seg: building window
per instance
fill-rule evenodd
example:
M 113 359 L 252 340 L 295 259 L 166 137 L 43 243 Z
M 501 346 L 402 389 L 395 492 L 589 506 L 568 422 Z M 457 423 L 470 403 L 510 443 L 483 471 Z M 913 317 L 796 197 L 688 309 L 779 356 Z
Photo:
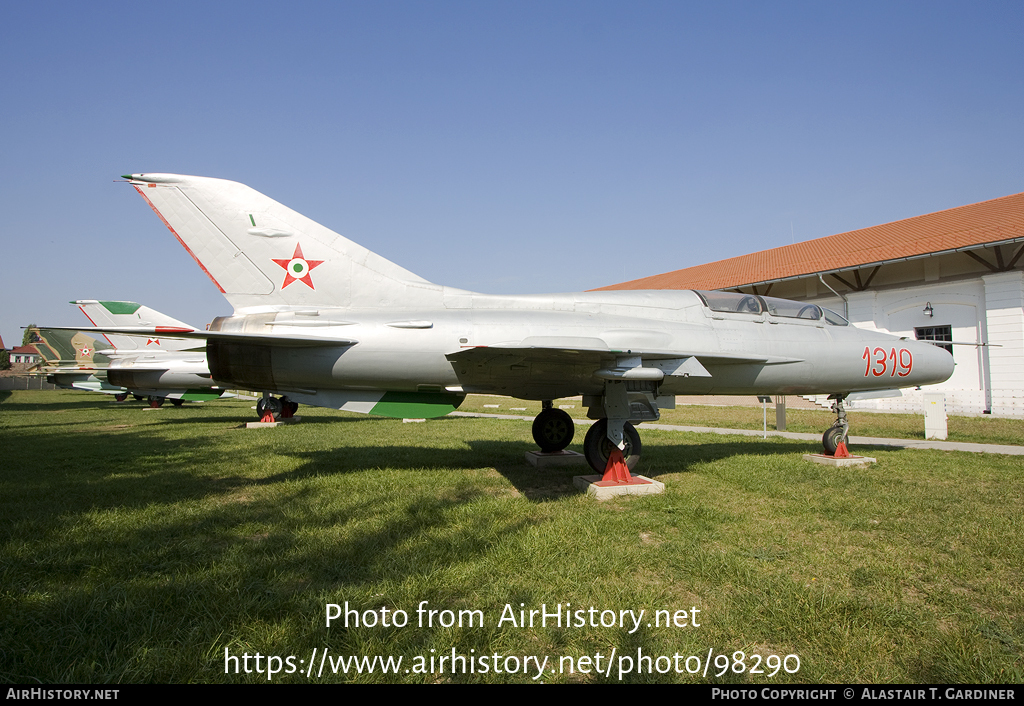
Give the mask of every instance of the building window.
M 915 328 L 915 336 L 917 340 L 938 342 L 937 346 L 946 350 L 952 355 L 952 333 L 951 326 L 940 326 Z

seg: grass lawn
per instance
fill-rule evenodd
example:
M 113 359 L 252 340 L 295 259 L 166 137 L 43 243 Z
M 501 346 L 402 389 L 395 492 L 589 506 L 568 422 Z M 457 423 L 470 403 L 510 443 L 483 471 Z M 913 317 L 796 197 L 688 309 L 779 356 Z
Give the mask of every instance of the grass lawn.
M 0 392 L 0 682 L 266 682 L 268 665 L 279 669 L 274 682 L 531 682 L 543 663 L 543 682 L 638 682 L 714 682 L 765 684 L 797 682 L 1020 682 L 1024 673 L 1024 532 L 1024 462 L 1018 457 L 911 450 L 871 450 L 879 463 L 865 470 L 836 470 L 801 461 L 816 443 L 644 430 L 643 472 L 666 483 L 666 494 L 597 503 L 575 492 L 571 479 L 587 467 L 538 471 L 522 460 L 533 447 L 528 422 L 451 417 L 414 424 L 303 407 L 301 424 L 255 431 L 238 428 L 253 417 L 252 401 L 230 400 L 145 412 L 142 403 L 114 404 L 106 396 L 69 392 Z M 521 626 L 518 613 L 568 603 L 583 625 Z M 347 603 L 375 625 L 325 625 L 326 605 Z M 345 661 L 348 656 L 403 658 L 395 674 Z M 433 626 L 419 626 L 418 606 L 436 610 Z M 657 625 L 654 619 L 685 612 L 685 624 Z M 623 612 L 644 610 L 639 627 Z
M 762 407 L 733 407 L 690 405 L 681 405 L 673 410 L 661 410 L 660 424 L 762 430 L 764 422 Z M 950 416 L 948 418 L 948 441 L 959 442 L 1017 445 L 1024 445 L 1024 420 L 987 417 Z M 924 415 L 850 411 L 848 415 L 851 435 L 887 438 L 924 439 Z M 534 416 L 541 410 L 541 404 L 537 402 L 470 394 L 458 411 L 529 415 Z M 827 410 L 806 410 L 789 408 L 786 417 L 788 432 L 811 433 L 821 434 L 835 422 L 835 414 Z M 562 406 L 574 418 L 585 419 L 587 410 L 579 399 L 557 400 L 555 406 Z M 775 421 L 774 406 L 770 404 L 767 413 L 768 430 L 773 430 Z

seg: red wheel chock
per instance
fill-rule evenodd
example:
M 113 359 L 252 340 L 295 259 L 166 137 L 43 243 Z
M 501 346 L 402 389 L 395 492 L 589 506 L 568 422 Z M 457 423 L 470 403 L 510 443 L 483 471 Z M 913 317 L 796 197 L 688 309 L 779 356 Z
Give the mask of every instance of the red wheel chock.
M 264 412 L 263 416 L 259 419 L 261 423 L 273 423 L 276 421 L 272 412 L 268 410 Z
M 630 483 L 634 481 L 625 462 L 622 452 L 617 448 L 613 448 L 610 454 L 603 477 L 601 482 Z
M 833 454 L 833 458 L 849 458 L 851 455 L 848 450 L 844 441 L 842 441 L 837 444 L 836 452 Z

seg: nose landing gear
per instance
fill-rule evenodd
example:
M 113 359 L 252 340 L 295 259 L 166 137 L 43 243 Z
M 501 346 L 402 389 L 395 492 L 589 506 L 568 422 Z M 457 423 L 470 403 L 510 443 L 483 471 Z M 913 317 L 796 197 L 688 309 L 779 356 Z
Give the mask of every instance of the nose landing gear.
M 837 416 L 836 422 L 823 435 L 822 440 L 824 449 L 826 454 L 837 458 L 846 458 L 850 455 L 846 445 L 849 424 L 848 424 L 846 412 L 843 406 L 844 395 L 833 395 L 829 398 L 835 400 L 832 406 L 832 410 Z

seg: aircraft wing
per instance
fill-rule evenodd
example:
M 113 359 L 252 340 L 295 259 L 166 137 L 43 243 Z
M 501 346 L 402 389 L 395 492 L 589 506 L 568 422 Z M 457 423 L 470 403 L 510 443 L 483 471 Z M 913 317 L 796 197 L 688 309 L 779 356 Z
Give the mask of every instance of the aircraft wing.
M 704 365 L 716 366 L 734 364 L 774 365 L 800 362 L 800 359 L 715 351 L 625 350 L 609 348 L 601 339 L 541 340 L 537 337 L 514 343 L 468 348 L 446 356 L 453 367 L 465 391 L 518 390 L 518 395 L 543 394 L 545 384 L 554 389 L 569 382 L 561 397 L 573 394 L 571 380 L 579 382 L 596 378 L 608 381 L 660 381 L 673 377 L 711 378 L 712 374 Z
M 710 380 L 713 376 L 706 365 L 719 372 L 721 365 L 750 364 L 761 366 L 800 362 L 790 358 L 716 351 L 688 351 L 653 349 L 640 350 L 612 348 L 599 338 L 584 339 L 553 337 L 529 337 L 518 342 L 468 348 L 447 355 L 463 391 L 502 394 L 529 399 L 550 399 L 575 395 L 586 389 L 601 389 L 605 383 L 616 381 L 656 383 L 687 378 Z
M 703 363 L 720 364 L 744 364 L 755 363 L 770 365 L 801 362 L 802 359 L 778 356 L 754 355 L 715 351 L 630 350 L 612 349 L 598 339 L 580 339 L 545 342 L 535 342 L 527 339 L 520 343 L 470 347 L 446 356 L 450 362 L 491 363 L 501 358 L 530 363 L 562 363 L 593 364 L 610 363 L 620 358 L 640 358 L 651 367 L 665 368 L 668 361 L 693 359 Z
M 269 344 L 286 347 L 334 347 L 355 345 L 358 341 L 352 339 L 332 338 L 298 335 L 264 334 L 248 332 L 232 332 L 199 330 L 182 327 L 156 326 L 120 327 L 96 327 L 92 328 L 72 327 L 49 327 L 56 330 L 70 330 L 106 334 L 115 334 L 144 337 L 158 336 L 172 338 L 195 339 L 256 344 Z

